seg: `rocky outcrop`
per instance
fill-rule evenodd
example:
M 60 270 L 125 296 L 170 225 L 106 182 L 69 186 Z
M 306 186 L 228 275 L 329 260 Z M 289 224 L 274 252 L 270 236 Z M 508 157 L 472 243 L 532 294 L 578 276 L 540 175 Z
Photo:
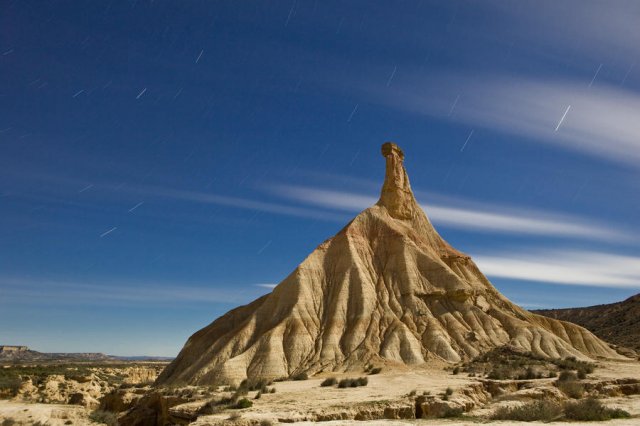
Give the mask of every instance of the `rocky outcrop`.
M 92 409 L 105 404 L 104 397 L 114 405 L 118 406 L 114 394 L 121 392 L 122 405 L 130 404 L 135 400 L 138 389 L 126 389 L 130 387 L 153 383 L 157 376 L 162 366 L 132 366 L 130 367 L 94 367 L 80 374 L 76 371 L 75 367 L 69 367 L 66 374 L 52 374 L 44 376 L 24 377 L 13 399 L 21 401 L 81 405 Z M 131 401 L 127 402 L 128 394 L 132 394 Z M 109 409 L 109 411 L 121 411 L 121 409 L 115 410 Z
M 441 238 L 415 200 L 404 165 L 404 154 L 396 144 L 386 143 L 381 150 L 386 162 L 385 180 L 378 203 L 362 212 L 337 234 L 317 247 L 295 270 L 270 293 L 245 306 L 234 309 L 191 336 L 177 358 L 158 377 L 157 384 L 190 384 L 237 383 L 247 378 L 268 380 L 291 376 L 301 372 L 338 371 L 360 368 L 369 363 L 392 365 L 419 365 L 435 358 L 455 362 L 475 357 L 493 348 L 507 344 L 545 357 L 622 358 L 605 343 L 583 328 L 573 324 L 535 315 L 510 302 L 495 289 L 468 256 L 456 250 Z
M 125 385 L 142 384 L 150 384 L 154 382 L 157 378 L 159 373 L 160 368 L 154 368 L 139 366 L 135 366 L 133 367 L 129 367 L 121 370 L 121 373 L 124 377 L 123 382 Z
M 27 351 L 30 349 L 26 346 L 20 346 L 4 345 L 0 345 L 0 355 L 9 354 L 14 354 Z
M 121 389 L 116 389 L 105 395 L 100 400 L 100 409 L 103 410 L 118 413 L 126 411 L 132 408 L 149 390 L 144 388 L 140 389 L 120 388 Z
M 179 397 L 162 395 L 160 392 L 151 392 L 142 397 L 133 407 L 117 419 L 120 426 L 163 426 L 179 424 L 170 414 L 169 409 L 172 407 L 187 402 Z
M 17 400 L 48 403 L 56 403 L 82 405 L 88 408 L 96 408 L 100 405 L 98 401 L 103 394 L 111 389 L 111 385 L 105 381 L 92 374 L 79 380 L 68 379 L 63 375 L 53 375 L 47 376 L 45 380 L 37 385 L 29 378 L 23 381 L 15 398 Z

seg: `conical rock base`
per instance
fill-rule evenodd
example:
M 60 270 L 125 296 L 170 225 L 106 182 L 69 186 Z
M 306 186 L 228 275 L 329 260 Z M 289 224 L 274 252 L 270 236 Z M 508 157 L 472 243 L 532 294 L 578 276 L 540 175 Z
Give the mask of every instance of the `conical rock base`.
M 157 384 L 191 384 L 236 383 L 246 378 L 267 380 L 289 377 L 298 373 L 355 369 L 370 363 L 420 365 L 434 358 L 455 362 L 475 357 L 493 348 L 508 344 L 546 357 L 621 358 L 608 345 L 583 328 L 573 324 L 535 315 L 510 302 L 495 289 L 469 257 L 455 250 L 440 237 L 415 201 L 403 163 L 403 152 L 394 144 L 382 145 L 387 164 L 380 202 L 362 212 L 336 235 L 320 245 L 283 281 L 270 293 L 245 306 L 232 310 L 192 336 L 178 356 L 159 377 Z

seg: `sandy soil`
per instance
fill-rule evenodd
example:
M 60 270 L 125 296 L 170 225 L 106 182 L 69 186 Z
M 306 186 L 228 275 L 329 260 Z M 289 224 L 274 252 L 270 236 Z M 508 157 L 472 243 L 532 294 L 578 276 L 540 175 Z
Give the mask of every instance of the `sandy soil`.
M 339 379 L 343 377 L 358 377 L 358 374 L 323 375 L 304 381 L 295 381 L 275 383 L 276 393 L 263 395 L 259 400 L 253 400 L 254 404 L 252 408 L 238 411 L 244 419 L 297 419 L 304 420 L 309 413 L 328 413 L 351 408 L 356 405 L 371 404 L 386 401 L 411 401 L 407 396 L 413 389 L 419 395 L 426 391 L 434 395 L 442 393 L 448 386 L 454 389 L 454 399 L 457 390 L 479 382 L 465 374 L 453 375 L 443 368 L 446 364 L 418 370 L 404 371 L 368 376 L 369 384 L 365 387 L 341 389 L 333 387 L 319 387 L 325 377 L 333 376 Z M 628 378 L 640 379 L 640 362 L 598 362 L 599 366 L 589 379 L 595 381 Z M 624 409 L 634 416 L 640 416 L 640 395 L 622 397 L 608 398 L 602 401 L 611 407 Z M 325 422 L 321 424 L 399 424 L 425 423 L 425 420 L 406 420 L 350 421 L 346 420 Z M 428 419 L 429 424 L 440 425 L 466 425 L 477 424 L 483 420 L 479 419 L 461 420 Z M 193 425 L 204 426 L 229 417 L 230 411 L 216 415 L 200 417 Z M 640 418 L 608 421 L 606 425 L 640 425 Z M 469 416 L 490 414 L 491 408 L 473 410 Z M 565 424 L 578 425 L 583 423 L 575 422 L 557 422 L 553 424 Z M 513 424 L 513 422 L 491 422 L 497 424 Z M 310 424 L 314 422 L 301 421 L 297 424 Z M 248 398 L 252 398 L 256 394 L 251 392 Z M 593 426 L 594 422 L 585 423 Z
M 273 421 L 279 419 L 300 420 L 299 425 L 309 425 L 314 422 L 304 421 L 314 413 L 329 414 L 369 405 L 398 403 L 408 405 L 414 398 L 407 395 L 415 390 L 418 395 L 428 391 L 431 395 L 441 394 L 448 387 L 454 389 L 453 399 L 458 394 L 458 390 L 479 382 L 474 378 L 463 374 L 453 375 L 444 369 L 445 363 L 411 371 L 401 370 L 368 376 L 368 386 L 364 387 L 341 389 L 334 387 L 321 387 L 320 383 L 327 377 L 358 377 L 364 374 L 326 374 L 303 381 L 275 382 L 276 393 L 263 395 L 260 399 L 254 401 L 255 391 L 248 394 L 254 404 L 252 408 L 244 410 L 229 410 L 220 414 L 200 417 L 193 425 L 200 426 L 217 423 L 235 413 L 241 414 L 241 420 L 258 420 L 267 419 Z M 79 406 L 20 402 L 16 401 L 0 401 L 0 425 L 6 419 L 12 419 L 19 425 L 31 425 L 37 422 L 54 426 L 69 424 L 82 425 L 92 424 L 88 418 L 89 410 Z M 480 424 L 515 424 L 511 422 L 488 422 L 472 417 L 467 419 L 391 420 L 358 421 L 346 420 L 322 422 L 323 425 L 402 425 L 425 424 L 458 426 Z M 630 378 L 640 379 L 640 362 L 600 362 L 596 370 L 586 381 L 597 381 Z M 640 395 L 633 395 L 603 399 L 606 405 L 627 410 L 636 418 L 610 421 L 601 424 L 616 426 L 640 425 Z M 475 409 L 468 416 L 481 416 L 490 414 L 492 407 Z M 559 425 L 593 425 L 598 423 L 572 422 L 553 422 Z M 541 386 L 547 381 L 540 381 Z
M 0 424 L 7 420 L 14 420 L 16 425 L 31 425 L 38 422 L 44 424 L 53 426 L 74 424 L 72 425 L 85 425 L 90 423 L 88 416 L 88 412 L 84 407 L 73 405 L 31 403 L 2 400 L 0 402 Z
M 361 421 L 336 421 L 322 422 L 322 426 L 341 425 L 359 425 L 366 424 L 367 426 L 388 425 L 395 426 L 406 425 L 427 424 L 431 426 L 476 426 L 480 424 L 511 425 L 523 425 L 530 424 L 541 425 L 545 424 L 550 425 L 592 426 L 599 424 L 610 426 L 637 426 L 639 423 L 638 419 L 614 420 L 603 422 L 555 422 L 551 423 L 533 422 L 517 422 L 505 421 L 483 422 L 476 420 L 463 421 L 457 420 L 431 419 L 427 420 L 387 420 Z M 310 422 L 300 422 L 295 424 L 308 426 L 313 425 L 318 426 L 318 423 Z

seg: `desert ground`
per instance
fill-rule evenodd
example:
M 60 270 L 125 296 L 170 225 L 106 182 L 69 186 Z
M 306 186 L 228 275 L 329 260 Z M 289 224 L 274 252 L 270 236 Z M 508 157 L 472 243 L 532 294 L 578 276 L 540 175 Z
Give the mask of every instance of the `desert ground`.
M 337 374 L 323 373 L 304 380 L 277 381 L 255 390 L 242 390 L 220 386 L 153 387 L 150 383 L 162 367 L 145 365 L 92 367 L 90 373 L 82 377 L 64 377 L 58 374 L 34 381 L 28 380 L 22 383 L 16 395 L 0 401 L 0 424 L 4 426 L 15 425 L 86 425 L 90 424 L 125 425 L 188 425 L 199 426 L 228 424 L 261 425 L 296 422 L 302 425 L 320 422 L 324 424 L 404 424 L 469 425 L 481 423 L 514 424 L 513 420 L 499 421 L 490 419 L 499 407 L 513 407 L 541 400 L 558 402 L 576 401 L 559 390 L 556 377 L 494 380 L 468 372 L 454 370 L 450 364 L 434 360 L 424 367 L 411 368 L 387 365 L 377 375 L 365 370 Z M 580 381 L 585 390 L 582 400 L 588 396 L 596 396 L 606 407 L 625 410 L 632 417 L 607 420 L 607 425 L 636 425 L 640 420 L 640 362 L 598 361 L 593 372 Z M 367 377 L 367 385 L 355 387 L 320 386 L 329 377 L 337 379 Z M 246 398 L 252 407 L 238 409 L 234 402 Z M 553 424 L 595 424 L 591 422 L 563 421 L 559 419 Z M 424 418 L 416 419 L 416 414 Z

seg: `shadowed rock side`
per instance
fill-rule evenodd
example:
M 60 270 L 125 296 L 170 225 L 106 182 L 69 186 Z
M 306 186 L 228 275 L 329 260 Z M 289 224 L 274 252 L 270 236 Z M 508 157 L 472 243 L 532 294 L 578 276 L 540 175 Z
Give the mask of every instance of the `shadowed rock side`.
M 494 347 L 510 344 L 539 355 L 554 357 L 598 357 L 621 358 L 615 351 L 588 331 L 576 325 L 535 315 L 516 306 L 500 294 L 484 276 L 470 258 L 454 249 L 439 236 L 414 198 L 403 163 L 403 153 L 395 144 L 385 143 L 381 150 L 386 159 L 386 175 L 379 203 L 362 212 L 336 235 L 319 246 L 283 281 L 270 293 L 245 306 L 232 310 L 192 336 L 179 355 L 159 377 L 157 384 L 205 384 L 225 382 L 236 383 L 248 377 L 254 379 L 275 379 L 299 373 L 358 368 L 370 362 L 380 362 L 419 365 L 434 357 L 453 362 L 474 357 Z
M 620 302 L 587 307 L 543 310 L 534 311 L 535 313 L 555 319 L 573 322 L 586 328 L 602 339 L 615 344 L 640 352 L 640 293 Z

